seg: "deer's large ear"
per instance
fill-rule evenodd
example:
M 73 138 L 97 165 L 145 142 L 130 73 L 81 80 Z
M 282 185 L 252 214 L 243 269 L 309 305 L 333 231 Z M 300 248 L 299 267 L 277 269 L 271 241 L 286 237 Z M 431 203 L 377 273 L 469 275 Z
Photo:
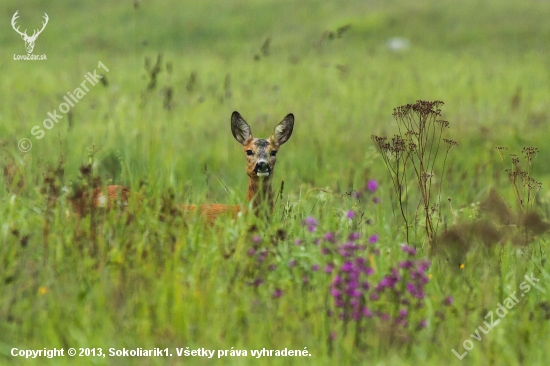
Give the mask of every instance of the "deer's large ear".
M 232 133 L 234 137 L 239 143 L 244 144 L 249 140 L 253 138 L 250 127 L 240 114 L 236 111 L 233 111 L 231 118 L 231 127 Z
M 292 135 L 294 122 L 294 118 L 293 114 L 288 114 L 275 128 L 273 133 L 270 139 L 277 145 L 281 145 L 287 142 L 291 135 Z

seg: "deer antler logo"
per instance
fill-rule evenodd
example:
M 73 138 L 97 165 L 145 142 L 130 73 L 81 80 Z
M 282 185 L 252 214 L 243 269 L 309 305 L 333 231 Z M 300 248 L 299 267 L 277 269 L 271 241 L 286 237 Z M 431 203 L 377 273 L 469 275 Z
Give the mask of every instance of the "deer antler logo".
M 11 24 L 13 28 L 17 33 L 21 35 L 25 43 L 25 47 L 28 54 L 32 53 L 36 40 L 39 34 L 43 31 L 47 24 L 49 19 L 47 14 L 45 12 L 44 18 L 45 20 L 42 25 L 42 29 L 38 30 L 34 30 L 32 36 L 28 36 L 26 33 L 27 29 L 23 32 L 19 31 L 19 27 L 16 28 L 16 20 L 19 16 L 17 10 L 12 19 Z

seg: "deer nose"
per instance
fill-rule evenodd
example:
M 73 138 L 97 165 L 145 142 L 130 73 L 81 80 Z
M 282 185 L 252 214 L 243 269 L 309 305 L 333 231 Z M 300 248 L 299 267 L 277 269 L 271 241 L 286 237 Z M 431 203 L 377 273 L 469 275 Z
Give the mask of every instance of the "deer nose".
M 261 161 L 256 164 L 256 169 L 259 171 L 265 171 L 269 170 L 269 166 L 266 161 Z
M 265 161 L 259 161 L 256 165 L 254 169 L 255 173 L 259 175 L 269 175 L 271 168 L 270 170 L 269 164 Z

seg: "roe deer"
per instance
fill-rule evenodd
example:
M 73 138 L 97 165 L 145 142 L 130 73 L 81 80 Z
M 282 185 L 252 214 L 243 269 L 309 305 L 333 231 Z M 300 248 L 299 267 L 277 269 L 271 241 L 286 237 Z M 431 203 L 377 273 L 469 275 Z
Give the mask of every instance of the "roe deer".
M 266 204 L 271 212 L 273 208 L 274 199 L 271 185 L 276 161 L 276 156 L 280 146 L 287 142 L 293 132 L 294 120 L 293 114 L 288 114 L 275 128 L 271 136 L 267 139 L 253 137 L 250 126 L 236 110 L 231 117 L 231 130 L 234 137 L 243 147 L 247 162 L 246 171 L 249 178 L 247 200 L 251 202 L 256 215 L 261 205 Z M 93 207 L 100 207 L 111 208 L 113 204 L 119 201 L 127 203 L 130 193 L 127 187 L 119 185 L 111 185 L 106 187 L 107 197 L 101 188 L 94 188 L 92 195 Z M 238 205 L 208 204 L 201 205 L 184 205 L 180 208 L 185 212 L 194 212 L 198 209 L 200 214 L 212 223 L 219 215 L 230 214 L 233 218 L 246 209 Z M 74 212 L 79 215 L 86 214 L 90 205 L 87 192 L 79 195 L 72 202 Z
M 112 209 L 113 204 L 120 203 L 127 204 L 130 194 L 130 190 L 122 185 L 110 185 L 105 187 L 106 197 L 103 190 L 101 187 L 93 189 L 91 203 L 89 200 L 89 192 L 77 192 L 74 197 L 70 199 L 71 204 L 73 208 L 74 213 L 79 216 L 83 216 L 87 214 L 91 206 L 98 208 Z M 69 211 L 66 216 L 70 216 Z
M 234 137 L 243 147 L 247 160 L 246 171 L 249 178 L 247 200 L 252 202 L 253 210 L 257 214 L 261 204 L 267 204 L 270 211 L 273 209 L 274 197 L 271 185 L 276 161 L 276 156 L 280 146 L 287 142 L 293 132 L 294 120 L 293 114 L 288 114 L 275 128 L 271 136 L 267 139 L 253 137 L 250 126 L 236 110 L 231 117 L 231 130 Z M 244 208 L 238 205 L 208 204 L 198 205 L 186 205 L 182 206 L 182 210 L 194 212 L 198 208 L 201 215 L 205 217 L 208 221 L 212 221 L 218 216 L 229 213 L 232 217 L 236 217 L 238 213 L 244 211 Z

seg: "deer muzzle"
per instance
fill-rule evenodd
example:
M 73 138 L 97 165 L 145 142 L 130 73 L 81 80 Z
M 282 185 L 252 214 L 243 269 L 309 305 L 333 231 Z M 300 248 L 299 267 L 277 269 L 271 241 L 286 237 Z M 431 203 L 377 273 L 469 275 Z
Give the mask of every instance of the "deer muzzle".
M 267 161 L 258 161 L 256 165 L 255 166 L 254 171 L 258 177 L 266 177 L 270 175 L 271 171 L 271 169 Z

